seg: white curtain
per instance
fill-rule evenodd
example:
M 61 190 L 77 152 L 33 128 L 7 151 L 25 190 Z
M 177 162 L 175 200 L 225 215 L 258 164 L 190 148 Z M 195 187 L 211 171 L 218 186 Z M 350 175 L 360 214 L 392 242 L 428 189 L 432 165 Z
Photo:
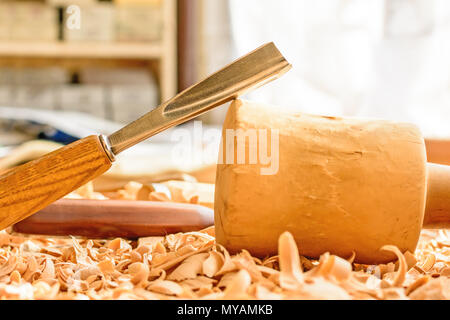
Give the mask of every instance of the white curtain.
M 419 125 L 427 137 L 450 137 L 450 1 L 446 0 L 237 0 L 222 1 L 215 0 L 210 2 L 228 3 L 227 15 L 229 23 L 220 20 L 222 30 L 230 29 L 229 37 L 220 37 L 221 44 L 228 40 L 226 53 L 218 54 L 224 59 L 228 54 L 231 59 L 241 55 L 268 41 L 274 41 L 294 67 L 291 71 L 280 79 L 249 94 L 248 98 L 290 109 L 319 114 L 371 117 L 413 122 Z M 206 52 L 212 56 L 219 53 L 212 48 Z M 215 21 L 211 21 L 204 28 L 212 27 Z M 213 62 L 208 69 L 216 67 Z

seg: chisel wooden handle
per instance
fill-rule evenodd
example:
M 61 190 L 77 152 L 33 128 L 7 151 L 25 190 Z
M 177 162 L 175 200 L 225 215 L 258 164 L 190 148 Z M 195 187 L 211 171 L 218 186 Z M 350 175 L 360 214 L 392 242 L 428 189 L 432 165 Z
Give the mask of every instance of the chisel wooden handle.
M 104 149 L 101 136 L 90 136 L 63 147 L 40 158 L 13 169 L 0 176 L 0 230 L 27 217 L 43 208 L 105 172 L 111 167 L 111 161 Z

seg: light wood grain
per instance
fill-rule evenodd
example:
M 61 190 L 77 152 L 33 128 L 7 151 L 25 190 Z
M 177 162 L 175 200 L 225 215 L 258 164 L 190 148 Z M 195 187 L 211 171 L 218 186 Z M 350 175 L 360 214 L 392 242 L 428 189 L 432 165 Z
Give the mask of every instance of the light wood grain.
M 428 175 L 427 198 L 424 220 L 423 224 L 424 228 L 450 228 L 450 166 L 428 163 Z
M 0 176 L 0 230 L 27 217 L 43 208 L 105 172 L 111 167 L 111 163 L 102 146 L 98 136 L 89 136 L 57 150 L 42 157 L 11 170 Z

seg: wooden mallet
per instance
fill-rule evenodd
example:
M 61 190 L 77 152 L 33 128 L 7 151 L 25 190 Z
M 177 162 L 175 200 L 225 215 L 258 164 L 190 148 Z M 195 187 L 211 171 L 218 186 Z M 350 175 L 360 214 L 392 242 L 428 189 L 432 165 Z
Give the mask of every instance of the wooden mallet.
M 223 128 L 223 137 L 227 137 L 227 129 L 246 137 L 244 144 L 238 136 L 224 142 L 222 165 L 218 164 L 215 195 L 215 220 L 217 241 L 233 252 L 245 249 L 256 255 L 265 256 L 277 254 L 277 242 L 279 235 L 285 231 L 290 231 L 297 242 L 301 254 L 316 258 L 328 251 L 345 258 L 356 252 L 356 262 L 372 264 L 390 261 L 396 256 L 379 248 L 385 245 L 397 245 L 401 251 L 414 252 L 422 227 L 450 227 L 450 167 L 427 163 L 424 140 L 419 130 L 412 124 L 378 120 L 329 117 L 283 112 L 275 107 L 237 100 L 229 108 Z M 265 150 L 260 150 L 264 138 L 272 161 L 268 164 L 249 162 L 250 151 L 266 154 Z M 246 163 L 241 164 L 236 161 L 227 164 L 226 157 L 236 160 L 238 149 L 245 150 Z M 266 175 L 260 170 L 271 166 L 273 170 Z M 265 130 L 267 135 L 257 134 Z

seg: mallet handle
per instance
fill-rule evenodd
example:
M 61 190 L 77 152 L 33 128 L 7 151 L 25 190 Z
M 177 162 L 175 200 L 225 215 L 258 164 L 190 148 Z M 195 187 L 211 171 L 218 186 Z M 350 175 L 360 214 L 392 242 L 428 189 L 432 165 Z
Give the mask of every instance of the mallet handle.
M 450 166 L 428 163 L 428 176 L 427 197 L 425 214 L 423 226 L 425 228 L 450 228 Z

